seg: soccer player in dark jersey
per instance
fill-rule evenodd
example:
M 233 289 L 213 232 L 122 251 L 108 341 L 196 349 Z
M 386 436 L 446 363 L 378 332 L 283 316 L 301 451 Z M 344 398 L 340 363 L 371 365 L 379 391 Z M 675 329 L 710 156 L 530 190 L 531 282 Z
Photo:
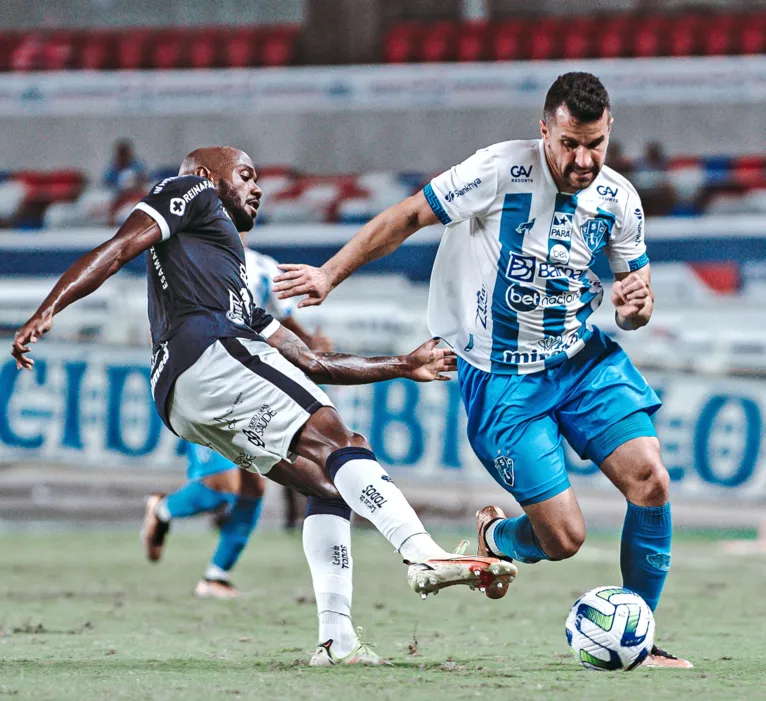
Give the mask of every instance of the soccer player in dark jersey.
M 303 540 L 318 603 L 321 643 L 310 662 L 316 666 L 356 663 L 379 664 L 382 660 L 356 637 L 351 621 L 351 565 L 349 521 L 351 510 L 371 521 L 408 563 L 409 585 L 423 596 L 457 583 L 477 587 L 508 585 L 516 573 L 515 566 L 492 557 L 466 557 L 449 554 L 434 542 L 406 499 L 376 459 L 366 440 L 346 427 L 329 399 L 314 382 L 342 384 L 368 383 L 402 377 L 420 381 L 446 380 L 456 361 L 453 353 L 437 348 L 433 339 L 406 356 L 367 358 L 344 354 L 314 352 L 261 308 L 253 309 L 240 232 L 252 229 L 262 195 L 250 156 L 234 148 L 217 147 L 194 150 L 183 162 L 178 176 L 158 182 L 111 239 L 80 258 L 64 273 L 35 314 L 17 331 L 11 351 L 19 369 L 31 369 L 30 346 L 51 328 L 54 315 L 95 290 L 128 261 L 147 250 L 149 313 L 153 344 L 151 387 L 157 409 L 167 428 L 187 440 L 210 447 L 245 469 L 254 470 L 310 496 Z

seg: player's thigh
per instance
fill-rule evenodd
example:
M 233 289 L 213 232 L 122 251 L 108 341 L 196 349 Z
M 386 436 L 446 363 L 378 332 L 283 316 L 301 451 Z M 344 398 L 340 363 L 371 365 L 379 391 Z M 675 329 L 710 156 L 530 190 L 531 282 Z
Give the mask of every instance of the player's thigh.
M 607 338 L 604 353 L 580 363 L 576 355 L 563 370 L 576 377 L 567 378 L 576 380 L 568 392 L 568 397 L 557 406 L 555 415 L 563 435 L 578 455 L 593 460 L 598 466 L 606 456 L 595 450 L 599 436 L 622 423 L 629 417 L 641 411 L 647 418 L 661 406 L 661 401 L 642 375 L 619 346 Z M 641 423 L 642 434 L 630 435 L 628 439 L 642 435 L 655 435 L 652 427 Z
M 262 498 L 265 492 L 265 478 L 256 473 L 250 472 L 237 467 L 221 472 L 205 476 L 202 480 L 207 487 L 216 491 L 233 494 L 251 499 Z
M 662 506 L 668 502 L 670 489 L 670 478 L 661 458 L 659 440 L 652 436 L 638 436 L 621 443 L 601 462 L 600 469 L 631 503 L 644 507 Z
M 532 419 L 517 421 L 514 411 L 500 406 L 495 406 L 491 417 L 484 421 L 472 424 L 469 419 L 469 441 L 480 460 L 495 481 L 512 494 L 522 507 L 546 501 L 569 488 L 569 481 L 565 465 L 562 443 L 557 424 L 550 416 L 546 415 Z
M 178 434 L 190 441 L 211 447 L 240 467 L 265 474 L 279 461 L 294 458 L 291 447 L 296 435 L 316 412 L 332 405 L 327 395 L 293 365 L 268 346 L 245 339 L 221 339 L 211 346 L 196 363 L 177 378 L 169 400 L 169 421 Z
M 574 555 L 579 549 L 585 539 L 586 532 L 585 523 L 573 489 L 571 486 L 564 491 L 546 500 L 525 506 L 524 510 L 532 525 L 535 534 L 543 550 L 550 559 L 556 560 L 565 559 Z
M 299 457 L 295 462 L 283 461 L 276 464 L 268 473 L 269 479 L 306 496 L 313 496 L 328 499 L 337 499 L 341 498 L 334 485 L 327 475 L 323 466 L 304 458 Z

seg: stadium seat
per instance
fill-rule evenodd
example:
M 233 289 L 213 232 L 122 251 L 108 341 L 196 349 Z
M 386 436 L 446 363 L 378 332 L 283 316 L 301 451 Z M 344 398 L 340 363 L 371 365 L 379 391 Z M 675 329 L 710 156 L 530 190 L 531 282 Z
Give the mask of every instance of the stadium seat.
M 561 36 L 560 41 L 562 48 L 562 58 L 571 60 L 589 57 L 593 55 L 593 44 L 594 23 L 590 17 L 578 18 L 570 22 L 565 22 L 561 29 Z
M 425 28 L 421 35 L 417 55 L 419 60 L 425 62 L 444 62 L 454 60 L 456 56 L 456 26 L 450 22 L 438 22 Z
M 220 65 L 220 58 L 219 45 L 220 37 L 218 32 L 213 31 L 203 32 L 196 33 L 188 39 L 188 63 L 191 68 L 196 69 L 207 69 L 216 67 Z
M 502 24 L 495 32 L 493 46 L 493 50 L 494 58 L 499 61 L 514 61 L 525 58 L 525 43 L 524 39 L 525 31 L 525 26 L 522 22 L 516 21 L 512 21 Z
M 187 38 L 177 32 L 168 32 L 154 35 L 149 42 L 149 66 L 156 69 L 165 70 L 177 69 L 184 67 L 185 61 L 185 47 L 187 42 Z
M 648 16 L 637 21 L 629 35 L 632 35 L 632 44 L 629 50 L 630 55 L 637 57 L 653 57 L 663 55 L 664 50 L 663 34 L 664 26 L 664 22 L 661 17 L 653 16 Z
M 69 69 L 75 67 L 76 49 L 76 45 L 77 35 L 72 32 L 58 32 L 46 38 L 42 49 L 41 66 L 42 70 L 55 71 Z
M 529 33 L 529 58 L 532 60 L 548 60 L 560 57 L 562 23 L 555 19 L 549 18 L 545 18 L 537 21 L 533 24 Z
M 224 65 L 228 67 L 237 68 L 251 67 L 258 64 L 259 60 L 258 52 L 260 47 L 258 34 L 254 29 L 247 28 L 245 29 L 238 29 L 226 35 L 223 41 Z
M 10 67 L 12 71 L 25 72 L 40 70 L 43 66 L 43 58 L 44 40 L 40 34 L 34 32 L 26 35 L 16 44 L 12 51 L 10 58 Z
M 701 45 L 701 53 L 710 56 L 718 56 L 730 54 L 735 51 L 735 43 L 734 39 L 735 33 L 738 29 L 736 18 L 728 14 L 710 15 L 703 23 L 703 27 L 701 31 L 702 40 Z
M 296 54 L 297 32 L 295 28 L 289 27 L 277 27 L 269 30 L 263 35 L 259 58 L 260 65 L 267 66 L 286 66 L 295 63 Z
M 146 56 L 150 34 L 147 30 L 131 30 L 119 36 L 117 48 L 117 68 L 124 70 L 136 70 L 144 68 L 146 64 Z
M 407 22 L 396 25 L 387 35 L 384 44 L 384 60 L 388 63 L 405 63 L 413 61 L 415 56 L 420 33 L 420 24 L 413 22 Z
M 114 51 L 116 40 L 113 35 L 102 32 L 89 33 L 84 37 L 79 54 L 79 58 L 78 67 L 85 70 L 108 70 L 115 67 L 115 53 Z
M 739 36 L 735 38 L 735 43 L 738 53 L 749 55 L 766 53 L 766 23 L 761 16 L 753 16 L 751 17 L 745 17 L 740 27 Z
M 702 34 L 702 22 L 697 14 L 685 14 L 674 18 L 670 18 L 665 29 L 665 48 L 668 56 L 691 56 L 700 53 L 700 41 Z
M 733 159 L 731 177 L 732 182 L 747 188 L 758 188 L 766 186 L 766 156 L 744 156 Z
M 483 22 L 477 22 L 464 25 L 458 32 L 457 41 L 457 60 L 461 62 L 470 62 L 483 61 L 489 59 L 489 43 L 490 33 L 488 25 Z

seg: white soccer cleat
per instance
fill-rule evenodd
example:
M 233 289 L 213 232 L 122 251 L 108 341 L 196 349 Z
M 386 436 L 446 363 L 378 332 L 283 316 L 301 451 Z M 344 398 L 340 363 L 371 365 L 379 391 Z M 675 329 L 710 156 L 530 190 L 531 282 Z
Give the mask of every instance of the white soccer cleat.
M 313 655 L 308 666 L 317 667 L 329 667 L 339 665 L 391 666 L 390 662 L 380 657 L 373 649 L 373 645 L 357 640 L 357 645 L 348 655 L 341 657 L 335 657 L 332 651 L 333 639 L 327 641 L 319 645 Z M 363 629 L 357 628 L 360 636 Z
M 201 579 L 197 585 L 194 593 L 197 598 L 208 598 L 226 600 L 235 599 L 239 597 L 239 592 L 230 582 L 219 580 Z
M 455 556 L 443 559 L 430 559 L 422 563 L 410 564 L 408 570 L 408 582 L 411 588 L 424 599 L 431 593 L 435 594 L 443 588 L 456 585 L 466 585 L 483 593 L 490 587 L 496 587 L 502 584 L 505 589 L 511 584 L 517 573 L 517 568 L 513 563 L 499 560 L 493 557 L 463 556 Z

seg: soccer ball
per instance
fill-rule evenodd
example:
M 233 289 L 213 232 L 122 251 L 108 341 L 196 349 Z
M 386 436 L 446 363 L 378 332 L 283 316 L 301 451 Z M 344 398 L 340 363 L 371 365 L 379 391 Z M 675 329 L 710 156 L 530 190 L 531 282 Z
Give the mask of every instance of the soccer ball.
M 574 603 L 565 624 L 568 643 L 578 661 L 587 669 L 596 671 L 631 670 L 640 664 L 651 651 L 654 640 L 655 623 L 652 611 L 640 596 L 629 590 L 615 586 L 603 586 L 587 592 Z

